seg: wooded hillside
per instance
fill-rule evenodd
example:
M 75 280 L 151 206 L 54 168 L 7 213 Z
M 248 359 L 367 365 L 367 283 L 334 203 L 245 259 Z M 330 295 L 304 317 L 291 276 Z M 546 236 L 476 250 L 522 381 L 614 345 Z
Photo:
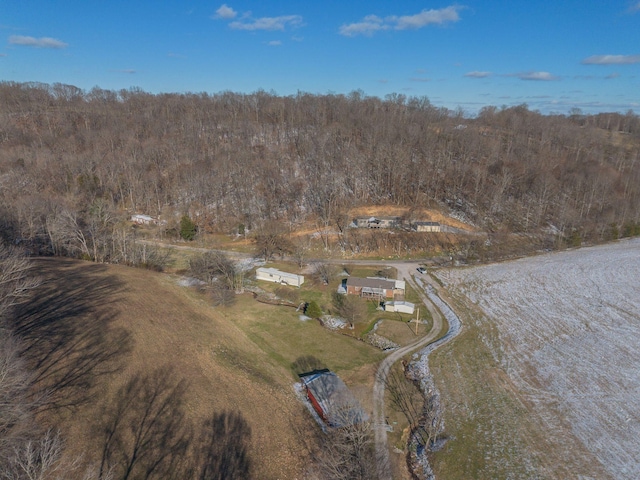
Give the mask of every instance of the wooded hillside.
M 350 207 L 381 204 L 436 208 L 460 215 L 487 232 L 527 233 L 533 248 L 562 246 L 583 240 L 596 241 L 637 233 L 640 215 L 640 117 L 634 114 L 542 115 L 522 105 L 508 108 L 484 107 L 476 118 L 433 106 L 428 99 L 391 95 L 382 100 L 356 91 L 346 96 L 301 94 L 284 98 L 262 91 L 249 94 L 149 94 L 137 89 L 110 91 L 95 88 L 87 92 L 72 86 L 1 82 L 0 89 L 0 195 L 4 239 L 28 241 L 42 253 L 80 255 L 102 261 L 127 251 L 127 231 L 118 226 L 131 212 L 159 215 L 171 220 L 188 213 L 201 231 L 237 232 L 240 225 L 253 230 L 274 219 L 293 227 L 311 218 L 334 226 Z M 125 255 L 136 256 L 132 247 Z

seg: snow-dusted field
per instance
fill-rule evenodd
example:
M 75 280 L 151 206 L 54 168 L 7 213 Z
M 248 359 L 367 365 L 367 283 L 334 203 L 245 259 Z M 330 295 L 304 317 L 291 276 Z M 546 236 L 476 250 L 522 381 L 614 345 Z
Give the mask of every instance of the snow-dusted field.
M 488 266 L 437 272 L 438 276 L 449 289 L 458 290 L 479 306 L 498 326 L 502 351 L 495 354 L 527 403 L 531 405 L 550 435 L 564 436 L 569 430 L 614 478 L 640 478 L 640 239 L 634 239 L 608 245 L 552 254 Z

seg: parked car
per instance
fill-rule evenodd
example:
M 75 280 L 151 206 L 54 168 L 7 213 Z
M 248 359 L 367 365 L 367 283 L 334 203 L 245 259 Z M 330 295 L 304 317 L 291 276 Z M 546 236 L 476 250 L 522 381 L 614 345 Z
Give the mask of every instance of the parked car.
M 417 270 L 418 272 L 422 274 L 426 273 L 426 269 L 422 267 L 418 267 Z

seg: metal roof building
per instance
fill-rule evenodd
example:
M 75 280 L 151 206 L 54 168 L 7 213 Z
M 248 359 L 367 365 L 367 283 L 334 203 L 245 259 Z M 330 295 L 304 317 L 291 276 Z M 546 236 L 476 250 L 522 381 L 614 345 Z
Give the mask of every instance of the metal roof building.
M 273 268 L 260 267 L 256 269 L 256 279 L 259 280 L 274 282 L 299 287 L 304 283 L 304 276 L 282 271 Z
M 337 375 L 327 369 L 321 369 L 299 375 L 304 386 L 309 400 L 314 409 L 325 423 L 332 427 L 340 427 L 362 422 L 366 420 L 367 416 L 355 398 Z

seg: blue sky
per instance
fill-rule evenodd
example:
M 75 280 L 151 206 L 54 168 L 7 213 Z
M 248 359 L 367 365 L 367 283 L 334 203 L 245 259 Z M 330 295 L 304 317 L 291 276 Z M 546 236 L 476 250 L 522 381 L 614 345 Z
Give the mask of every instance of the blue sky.
M 427 1 L 334 0 L 320 1 L 234 1 L 221 2 L 187 1 L 3 0 L 0 10 L 0 80 L 70 84 L 88 90 L 95 86 L 116 91 L 134 86 L 150 92 L 219 92 L 227 90 L 248 93 L 261 89 L 287 96 L 301 91 L 315 93 L 348 93 L 354 90 L 381 97 L 391 93 L 428 97 L 433 104 L 473 114 L 485 105 L 506 106 L 527 103 L 531 109 L 564 114 L 575 107 L 587 112 L 615 111 L 640 113 L 640 0 L 613 0 L 505 1 L 471 0 L 458 3 Z

